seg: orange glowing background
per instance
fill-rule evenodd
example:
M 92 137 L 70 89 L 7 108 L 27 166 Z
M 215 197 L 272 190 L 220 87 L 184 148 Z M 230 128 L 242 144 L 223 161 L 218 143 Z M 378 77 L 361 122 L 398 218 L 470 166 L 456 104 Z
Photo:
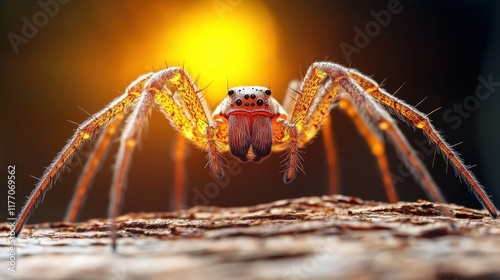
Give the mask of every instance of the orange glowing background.
M 217 2 L 202 2 L 192 5 L 184 13 L 176 15 L 173 19 L 177 24 L 165 26 L 165 34 L 160 41 L 164 43 L 152 47 L 150 51 L 166 58 L 167 63 L 180 63 L 196 75 L 200 75 L 199 83 L 200 87 L 210 85 L 207 89 L 205 95 L 210 104 L 215 105 L 226 95 L 227 86 L 239 85 L 251 82 L 259 84 L 268 84 L 272 74 L 279 73 L 278 66 L 277 32 L 272 15 L 260 1 L 241 1 L 242 8 L 236 8 L 227 3 L 221 2 L 220 7 L 210 7 L 215 10 L 211 13 L 206 12 L 209 5 Z
M 206 88 L 205 96 L 211 106 L 215 106 L 225 97 L 228 87 L 250 83 L 267 85 L 272 82 L 284 78 L 279 66 L 278 43 L 279 34 L 272 15 L 266 6 L 260 1 L 189 1 L 172 5 L 166 2 L 149 2 L 147 11 L 155 14 L 140 13 L 137 2 L 127 2 L 121 6 L 122 12 L 128 15 L 126 19 L 116 12 L 115 5 L 99 7 L 98 16 L 105 18 L 105 24 L 110 26 L 113 34 L 85 34 L 91 38 L 83 44 L 100 51 L 96 44 L 110 44 L 108 51 L 119 52 L 118 61 L 107 60 L 105 63 L 116 67 L 114 71 L 122 75 L 131 76 L 141 74 L 137 71 L 156 71 L 166 66 L 184 66 L 198 82 L 199 88 Z M 130 40 L 124 44 L 113 45 L 113 39 Z M 94 71 L 94 64 L 85 61 L 82 66 L 89 67 L 88 71 Z M 141 25 L 141 30 L 138 34 L 132 29 Z M 93 40 L 105 40 L 100 43 Z M 125 25 L 124 20 L 129 21 Z
M 500 190 L 494 189 L 500 183 L 494 161 L 499 159 L 498 142 L 490 130 L 498 123 L 496 96 L 480 104 L 480 108 L 462 121 L 460 129 L 452 130 L 441 114 L 456 103 L 460 104 L 476 89 L 478 76 L 492 74 L 494 82 L 500 80 L 497 58 L 490 58 L 500 28 L 492 23 L 494 8 L 458 0 L 454 6 L 427 1 L 401 1 L 404 11 L 391 17 L 391 22 L 347 61 L 340 47 L 342 43 L 354 44 L 355 27 L 364 28 L 365 24 L 374 20 L 371 12 L 385 9 L 388 1 L 327 1 L 190 0 L 182 1 L 72 1 L 62 6 L 16 53 L 5 35 L 2 46 L 2 84 L 0 128 L 0 167 L 16 163 L 19 207 L 47 166 L 77 127 L 73 122 L 80 123 L 114 99 L 139 75 L 174 65 L 184 66 L 202 89 L 212 109 L 225 97 L 228 87 L 243 85 L 270 86 L 276 99 L 281 100 L 289 82 L 302 76 L 313 61 L 328 59 L 355 68 L 379 81 L 386 79 L 386 89 L 393 92 L 405 84 L 397 96 L 415 105 L 427 95 L 428 99 L 418 107 L 428 113 L 440 106 L 444 109 L 433 114 L 434 125 L 444 130 L 450 143 L 465 142 L 457 148 L 468 164 L 478 164 L 474 171 L 499 204 Z M 326 194 L 328 178 L 322 138 L 318 137 L 303 151 L 305 174 L 300 173 L 292 184 L 284 185 L 282 181 L 281 154 L 274 154 L 259 164 L 240 164 L 241 172 L 220 181 L 214 180 L 205 166 L 205 154 L 189 145 L 186 161 L 187 206 L 193 206 L 193 197 L 210 183 L 218 185 L 217 194 L 207 200 L 207 204 L 223 206 L 251 205 L 285 198 Z M 155 110 L 134 155 L 126 192 L 123 211 L 165 211 L 169 209 L 172 192 L 176 133 L 161 114 Z M 374 159 L 345 114 L 335 110 L 333 121 L 340 161 L 341 185 L 344 194 L 379 200 L 386 199 Z M 63 217 L 81 168 L 92 146 L 87 145 L 56 184 L 36 211 L 30 222 L 59 220 Z M 101 217 L 106 215 L 116 144 L 94 182 L 81 218 Z M 21 33 L 24 17 L 31 19 L 41 8 L 37 2 L 2 1 L 0 9 L 6 11 L 2 17 L 1 34 Z M 430 171 L 451 202 L 478 206 L 474 198 L 453 174 L 446 175 L 446 165 L 436 157 L 436 165 Z M 406 201 L 426 197 L 411 177 L 397 184 L 400 197 Z M 397 175 L 401 164 L 389 147 L 391 171 Z M 421 136 L 401 124 L 410 139 Z M 428 167 L 432 165 L 432 156 L 424 158 Z

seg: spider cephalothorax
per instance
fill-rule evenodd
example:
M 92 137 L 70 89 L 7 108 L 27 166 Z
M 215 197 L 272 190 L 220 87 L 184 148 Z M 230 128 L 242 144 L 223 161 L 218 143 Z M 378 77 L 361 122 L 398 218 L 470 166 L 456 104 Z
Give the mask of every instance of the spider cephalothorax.
M 467 184 L 492 217 L 497 217 L 497 210 L 475 177 L 452 148 L 431 124 L 427 116 L 381 88 L 376 82 L 357 71 L 331 62 L 316 62 L 311 65 L 302 82 L 298 83 L 298 88 L 288 91 L 284 99 L 289 101 L 283 106 L 271 97 L 271 92 L 268 88 L 256 86 L 236 87 L 229 90 L 228 95 L 211 114 L 195 84 L 183 68 L 171 67 L 158 72 L 141 76 L 128 87 L 125 93 L 79 126 L 75 133 L 45 172 L 28 199 L 17 220 L 15 230 L 17 236 L 33 211 L 60 172 L 83 144 L 101 131 L 94 150 L 85 166 L 71 205 L 67 220 L 73 221 L 90 182 L 117 128 L 126 116 L 114 170 L 109 211 L 109 217 L 115 221 L 118 214 L 121 197 L 133 150 L 150 111 L 156 105 L 184 137 L 198 147 L 207 151 L 208 163 L 215 176 L 224 177 L 221 153 L 230 150 L 233 155 L 243 161 L 250 159 L 257 161 L 275 151 L 285 151 L 286 155 L 283 178 L 285 183 L 292 182 L 301 167 L 299 149 L 310 141 L 328 119 L 330 110 L 335 107 L 346 112 L 367 142 L 377 161 L 390 202 L 396 202 L 397 198 L 385 154 L 383 133 L 392 142 L 408 167 L 432 200 L 443 203 L 444 199 L 432 178 L 392 118 L 393 113 L 424 133 L 451 164 L 458 174 Z M 116 222 L 111 229 L 113 246 L 116 246 Z M 444 207 L 442 213 L 451 216 L 449 209 Z M 325 132 L 329 132 L 330 127 L 326 125 Z

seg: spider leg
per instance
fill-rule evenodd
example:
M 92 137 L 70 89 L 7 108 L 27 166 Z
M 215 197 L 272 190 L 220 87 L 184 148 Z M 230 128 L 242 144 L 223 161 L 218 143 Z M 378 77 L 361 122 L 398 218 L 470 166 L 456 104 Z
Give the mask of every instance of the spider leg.
M 42 201 L 45 194 L 50 188 L 59 175 L 62 169 L 70 160 L 79 149 L 83 143 L 90 139 L 103 127 L 118 114 L 131 105 L 134 100 L 138 97 L 142 89 L 143 84 L 151 74 L 147 74 L 140 77 L 129 86 L 124 94 L 113 101 L 103 109 L 91 117 L 77 128 L 75 132 L 64 147 L 46 169 L 42 177 L 35 187 L 18 216 L 15 227 L 15 236 L 18 236 L 24 225 L 40 202 Z
M 407 165 L 414 173 L 415 178 L 419 179 L 424 189 L 433 200 L 437 202 L 444 202 L 442 195 L 425 168 L 416 155 L 414 151 L 397 127 L 393 123 L 392 119 L 370 95 L 366 94 L 362 88 L 353 79 L 349 77 L 349 70 L 339 65 L 327 62 L 314 63 L 308 70 L 301 88 L 301 95 L 298 100 L 297 105 L 302 98 L 303 106 L 312 112 L 308 114 L 301 112 L 302 110 L 294 111 L 292 118 L 297 118 L 297 122 L 300 122 L 302 118 L 306 118 L 309 125 L 305 126 L 306 121 L 303 121 L 300 132 L 302 141 L 307 142 L 316 135 L 321 126 L 322 121 L 334 105 L 339 92 L 343 94 L 347 94 L 351 99 L 358 112 L 364 112 L 369 119 L 387 133 L 395 145 L 398 150 L 403 156 Z M 443 213 L 448 216 L 452 216 L 448 209 L 442 209 Z M 322 83 L 325 90 L 318 93 Z M 313 98 L 308 96 L 318 94 L 313 103 Z
M 278 150 L 287 149 L 288 153 L 285 163 L 284 182 L 288 183 L 295 179 L 297 169 L 301 168 L 299 151 L 299 147 L 307 143 L 314 137 L 321 126 L 322 122 L 326 117 L 334 102 L 334 98 L 338 90 L 338 86 L 325 85 L 324 82 L 328 75 L 325 72 L 313 67 L 310 67 L 298 91 L 293 90 L 289 90 L 285 99 L 285 111 L 291 114 L 286 121 L 277 121 L 273 133 L 275 146 L 277 146 Z M 295 104 L 292 110 L 290 99 L 295 100 Z M 311 128 L 310 123 L 317 123 L 317 126 Z M 296 97 L 291 97 L 293 91 L 297 93 Z M 322 120 L 317 122 L 310 119 L 318 119 Z M 317 108 L 322 108 L 319 110 L 314 110 Z
M 219 178 L 223 177 L 225 173 L 222 167 L 223 165 L 221 160 L 222 158 L 221 152 L 218 143 L 218 139 L 217 135 L 221 130 L 222 122 L 217 121 L 212 123 L 207 127 L 206 132 L 206 141 L 208 149 L 207 160 L 208 158 L 210 168 L 215 175 Z
M 225 127 L 221 121 L 212 121 L 211 117 L 208 113 L 200 97 L 197 93 L 194 83 L 186 72 L 181 68 L 177 67 L 173 67 L 164 70 L 155 75 L 154 82 L 154 86 L 159 89 L 166 87 L 168 91 L 161 91 L 157 92 L 155 98 L 160 105 L 165 115 L 172 123 L 187 139 L 191 140 L 194 144 L 203 149 L 207 146 L 208 152 L 209 165 L 214 173 L 218 178 L 223 177 L 224 173 L 221 161 L 220 149 L 217 145 L 217 142 L 227 143 L 227 135 L 223 135 Z
M 376 157 L 378 166 L 381 173 L 383 182 L 385 187 L 389 202 L 396 203 L 398 200 L 397 194 L 390 174 L 388 161 L 386 156 L 384 142 L 382 136 L 375 128 L 363 119 L 357 111 L 355 106 L 351 102 L 348 97 L 342 97 L 339 101 L 339 108 L 345 111 L 352 120 L 360 133 L 367 142 L 373 155 Z
M 288 151 L 287 157 L 284 161 L 284 175 L 283 179 L 284 183 L 289 183 L 296 178 L 296 174 L 298 169 L 302 169 L 301 162 L 300 163 L 301 158 L 299 152 L 300 143 L 299 142 L 299 132 L 296 125 L 283 120 L 275 123 L 275 127 L 273 127 L 274 132 L 273 135 L 273 143 L 283 143 L 284 147 L 283 148 Z
M 443 138 L 431 123 L 428 117 L 420 112 L 415 108 L 407 104 L 403 101 L 393 96 L 380 88 L 376 82 L 355 71 L 350 71 L 348 75 L 353 79 L 368 93 L 381 103 L 389 108 L 400 117 L 408 122 L 415 127 L 421 129 L 424 133 L 438 148 L 445 158 L 451 161 L 457 175 L 465 181 L 479 201 L 492 217 L 497 217 L 498 213 L 494 205 L 472 172 L 464 165 L 463 161 L 453 149 Z
M 396 192 L 390 175 L 388 162 L 384 151 L 385 147 L 381 136 L 363 120 L 355 108 L 351 104 L 349 99 L 344 97 L 339 101 L 339 93 L 345 95 L 335 80 L 325 80 L 326 76 L 324 72 L 311 67 L 307 73 L 299 96 L 296 102 L 302 102 L 304 108 L 308 108 L 307 112 L 304 114 L 303 110 L 297 110 L 297 105 L 294 109 L 292 119 L 302 123 L 300 132 L 301 138 L 301 143 L 307 143 L 315 136 L 320 128 L 323 128 L 323 136 L 325 140 L 325 148 L 327 152 L 327 158 L 329 166 L 329 181 L 331 193 L 336 193 L 338 189 L 337 184 L 338 184 L 335 152 L 329 117 L 330 110 L 338 104 L 351 118 L 355 124 L 358 130 L 364 137 L 368 143 L 372 152 L 376 158 L 382 177 L 389 201 L 396 202 L 397 198 Z
M 301 134 L 305 132 L 304 126 L 306 123 L 306 117 L 309 119 L 321 113 L 321 118 L 324 119 L 324 115 L 328 114 L 328 112 L 317 112 L 314 105 L 322 102 L 330 97 L 330 101 L 326 109 L 328 111 L 333 101 L 333 98 L 338 90 L 328 87 L 323 87 L 323 82 L 327 76 L 327 74 L 315 68 L 310 68 L 302 84 L 301 83 L 300 93 L 297 98 L 290 120 L 290 123 L 295 124 Z M 301 143 L 306 143 L 316 135 L 316 131 L 320 128 L 321 123 L 320 121 L 315 131 L 308 130 L 312 133 L 306 135 L 300 135 Z M 319 91 L 323 93 L 320 98 L 316 95 Z
M 324 121 L 322 131 L 323 140 L 325 149 L 328 166 L 329 187 L 329 191 L 330 195 L 339 193 L 339 176 L 338 172 L 337 159 L 335 139 L 333 135 L 333 123 L 330 116 L 327 116 Z
M 96 142 L 95 141 L 95 146 L 84 167 L 81 175 L 76 185 L 75 191 L 66 213 L 65 221 L 70 222 L 75 222 L 77 216 L 84 202 L 91 183 L 101 164 L 106 157 L 110 142 L 123 118 L 123 113 L 119 113 L 115 119 L 106 126 Z
M 350 76 L 350 72 L 346 67 L 331 63 L 316 63 L 311 66 L 312 71 L 319 71 L 328 74 L 333 83 L 338 85 L 352 100 L 353 105 L 357 107 L 359 111 L 366 113 L 366 116 L 388 135 L 389 139 L 393 142 L 405 163 L 413 172 L 414 177 L 420 182 L 423 188 L 432 199 L 439 203 L 444 203 L 444 199 L 435 183 L 425 167 L 417 156 L 415 152 L 402 133 L 393 121 L 388 112 L 383 109 L 379 103 L 359 85 L 357 81 Z M 451 217 L 452 215 L 449 209 L 442 207 L 441 210 L 444 215 Z
M 329 189 L 329 194 L 337 194 L 339 191 L 339 180 L 336 151 L 335 144 L 335 140 L 333 136 L 333 127 L 330 116 L 327 114 L 324 119 L 322 134 L 324 142 L 324 146 L 326 154 L 328 165 Z M 294 105 L 301 94 L 299 91 L 300 86 L 300 82 L 297 80 L 293 80 L 295 81 L 290 82 L 284 97 L 283 106 L 288 115 L 292 116 L 294 111 Z M 326 90 L 323 88 L 319 88 L 323 91 Z M 314 110 L 309 109 L 309 113 Z M 330 104 L 333 101 L 329 100 Z M 305 141 L 302 142 L 306 142 L 309 140 Z M 307 119 L 307 115 L 305 118 Z M 305 125 L 309 127 L 311 126 Z
M 117 155 L 113 175 L 112 185 L 110 193 L 111 198 L 108 213 L 108 217 L 111 221 L 111 234 L 113 251 L 116 251 L 117 227 L 116 220 L 119 214 L 119 209 L 121 205 L 123 191 L 124 189 L 126 176 L 129 169 L 132 154 L 140 135 L 142 129 L 154 105 L 154 96 L 156 88 L 151 89 L 150 86 L 151 79 L 146 84 L 143 91 L 138 100 L 133 110 L 128 117 L 120 141 L 119 149 Z
M 292 80 L 289 84 L 286 91 L 285 90 L 285 95 L 283 99 L 282 106 L 287 114 L 287 115 L 291 116 L 293 113 L 294 105 L 297 101 L 297 100 L 300 95 L 300 94 L 299 90 L 301 85 L 299 80 Z
M 183 135 L 179 134 L 177 138 L 175 150 L 175 161 L 174 184 L 174 189 L 173 210 L 180 210 L 183 208 L 184 196 L 185 165 L 186 143 L 186 140 Z

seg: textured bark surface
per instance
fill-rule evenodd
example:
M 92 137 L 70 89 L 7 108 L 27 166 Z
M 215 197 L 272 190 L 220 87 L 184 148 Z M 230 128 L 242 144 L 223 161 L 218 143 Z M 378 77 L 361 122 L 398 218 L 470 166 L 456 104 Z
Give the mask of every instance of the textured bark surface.
M 171 213 L 135 213 L 119 217 L 119 238 L 117 254 L 111 251 L 107 219 L 95 219 L 80 223 L 47 223 L 27 226 L 17 241 L 17 272 L 8 272 L 6 263 L 0 271 L 0 279 L 246 279 L 500 279 L 500 222 L 489 217 L 485 212 L 447 204 L 455 215 L 454 219 L 441 216 L 438 205 L 428 202 L 386 204 L 342 196 L 324 196 L 285 200 L 249 207 L 232 208 L 198 207 Z M 8 224 L 0 224 L 1 245 L 7 251 Z

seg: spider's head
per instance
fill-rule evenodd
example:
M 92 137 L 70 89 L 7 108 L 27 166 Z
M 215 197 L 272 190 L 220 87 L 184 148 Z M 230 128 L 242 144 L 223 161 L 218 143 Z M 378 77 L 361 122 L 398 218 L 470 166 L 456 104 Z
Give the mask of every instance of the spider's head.
M 271 89 L 261 86 L 237 86 L 229 89 L 225 98 L 214 111 L 212 116 L 216 119 L 224 118 L 227 119 L 232 115 L 237 115 L 252 118 L 259 116 L 270 118 L 280 117 L 285 112 L 280 109 L 280 105 L 271 95 Z
M 239 115 L 243 113 L 248 112 L 249 114 L 259 112 L 265 113 L 270 110 L 269 106 L 273 104 L 270 99 L 271 97 L 271 90 L 265 87 L 257 86 L 241 86 L 239 87 L 235 87 L 228 90 L 228 98 L 230 99 L 230 103 L 227 114 L 231 114 L 231 112 L 239 112 Z

